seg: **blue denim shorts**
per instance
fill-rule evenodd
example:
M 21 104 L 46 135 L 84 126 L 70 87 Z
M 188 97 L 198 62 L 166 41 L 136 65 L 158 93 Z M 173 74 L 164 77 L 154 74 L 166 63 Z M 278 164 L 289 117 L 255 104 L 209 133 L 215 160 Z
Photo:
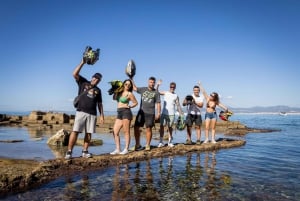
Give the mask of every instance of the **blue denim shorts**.
M 205 120 L 208 119 L 217 119 L 217 113 L 215 112 L 210 112 L 212 113 L 206 112 L 205 115 Z

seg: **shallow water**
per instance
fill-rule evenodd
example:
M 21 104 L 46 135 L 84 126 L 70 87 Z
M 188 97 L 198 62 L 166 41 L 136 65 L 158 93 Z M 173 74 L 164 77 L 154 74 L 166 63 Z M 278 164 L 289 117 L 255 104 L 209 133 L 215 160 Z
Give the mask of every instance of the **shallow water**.
M 36 189 L 3 198 L 5 200 L 126 200 L 246 200 L 300 200 L 300 153 L 298 146 L 300 131 L 300 115 L 281 116 L 275 115 L 234 115 L 231 120 L 238 120 L 250 127 L 281 129 L 281 131 L 269 133 L 255 133 L 247 134 L 244 138 L 247 142 L 245 146 L 231 149 L 225 149 L 213 152 L 189 153 L 185 155 L 154 159 L 137 163 L 131 163 L 90 172 L 80 172 L 75 175 L 66 175 Z M 13 128 L 13 132 L 7 127 L 0 127 L 0 140 L 5 134 L 15 132 L 17 136 L 25 140 L 24 146 L 20 142 L 15 148 L 20 151 L 31 143 L 30 151 L 23 153 L 23 157 L 42 159 L 54 158 L 54 154 L 45 143 L 48 134 L 38 136 L 43 138 L 36 142 L 33 137 L 28 138 L 24 128 Z M 93 147 L 95 154 L 106 153 L 114 149 L 114 146 L 111 135 L 95 135 L 104 140 L 104 145 L 100 147 Z M 184 141 L 185 134 L 178 131 L 175 135 L 175 142 Z M 1 143 L 0 157 L 5 152 Z M 80 154 L 81 148 L 76 146 L 76 153 Z M 157 141 L 153 140 L 151 144 L 155 145 Z M 223 137 L 219 133 L 218 137 Z M 11 144 L 8 146 L 16 146 Z M 38 154 L 32 152 L 43 153 Z

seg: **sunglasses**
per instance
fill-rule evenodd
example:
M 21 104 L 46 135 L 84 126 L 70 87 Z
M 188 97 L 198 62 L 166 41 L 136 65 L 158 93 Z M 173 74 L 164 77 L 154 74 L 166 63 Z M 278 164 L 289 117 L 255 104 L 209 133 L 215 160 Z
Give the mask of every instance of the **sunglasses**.
M 173 86 L 170 86 L 170 88 L 175 89 L 177 87 Z

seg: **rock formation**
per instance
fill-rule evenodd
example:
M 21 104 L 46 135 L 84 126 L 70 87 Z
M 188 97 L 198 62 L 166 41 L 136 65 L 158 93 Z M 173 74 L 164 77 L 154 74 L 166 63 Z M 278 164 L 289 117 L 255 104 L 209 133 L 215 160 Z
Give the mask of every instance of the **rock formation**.
M 161 157 L 173 155 L 181 155 L 188 152 L 207 151 L 243 146 L 246 142 L 243 140 L 224 139 L 219 139 L 215 145 L 211 143 L 198 145 L 195 144 L 191 145 L 177 144 L 172 148 L 167 147 L 157 148 L 152 147 L 151 151 L 144 150 L 130 153 L 126 155 L 117 155 L 113 156 L 108 154 L 97 155 L 90 159 L 80 158 L 75 158 L 70 160 L 56 159 L 40 162 L 32 160 L 4 159 L 0 159 L 0 196 L 6 195 L 12 192 L 17 192 L 38 186 L 65 174 L 71 174 L 72 172 L 103 168 L 115 165 Z M 48 139 L 49 146 L 66 145 L 69 133 L 72 129 L 74 121 L 74 115 L 68 115 L 64 113 L 33 111 L 27 116 L 15 116 L 0 114 L 0 125 L 11 126 L 21 126 L 32 127 L 40 129 L 51 130 L 51 133 L 57 133 Z M 217 132 L 222 132 L 229 135 L 244 135 L 250 132 L 271 132 L 275 130 L 253 129 L 249 128 L 239 122 L 221 121 L 217 121 Z M 97 123 L 96 133 L 107 133 L 112 132 L 113 125 L 115 120 L 115 116 L 105 116 L 105 123 L 101 125 Z M 154 128 L 154 133 L 159 131 L 159 125 L 157 122 Z M 103 142 L 95 142 L 96 146 Z

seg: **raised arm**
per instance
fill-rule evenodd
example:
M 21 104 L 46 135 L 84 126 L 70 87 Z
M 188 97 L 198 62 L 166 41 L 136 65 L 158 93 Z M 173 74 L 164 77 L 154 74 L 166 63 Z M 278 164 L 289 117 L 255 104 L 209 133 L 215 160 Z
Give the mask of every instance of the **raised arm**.
M 202 92 L 207 102 L 209 99 L 209 97 L 205 90 L 200 81 L 199 80 L 198 85 L 200 88 L 200 89 Z
M 158 92 L 159 87 L 162 83 L 162 80 L 160 78 L 157 82 L 155 87 Z
M 137 87 L 132 77 L 131 81 L 133 85 L 133 90 L 136 91 L 137 91 Z
M 159 81 L 158 79 L 155 89 L 156 87 L 156 91 L 157 91 L 161 94 L 159 95 L 163 95 L 166 93 L 163 91 L 159 91 L 159 87 L 162 83 L 162 82 L 161 78 Z
M 75 68 L 73 72 L 73 77 L 77 80 L 79 80 L 79 76 L 81 76 L 79 74 L 82 68 L 85 63 L 83 59 L 82 59 L 80 63 L 81 64 L 78 64 Z

